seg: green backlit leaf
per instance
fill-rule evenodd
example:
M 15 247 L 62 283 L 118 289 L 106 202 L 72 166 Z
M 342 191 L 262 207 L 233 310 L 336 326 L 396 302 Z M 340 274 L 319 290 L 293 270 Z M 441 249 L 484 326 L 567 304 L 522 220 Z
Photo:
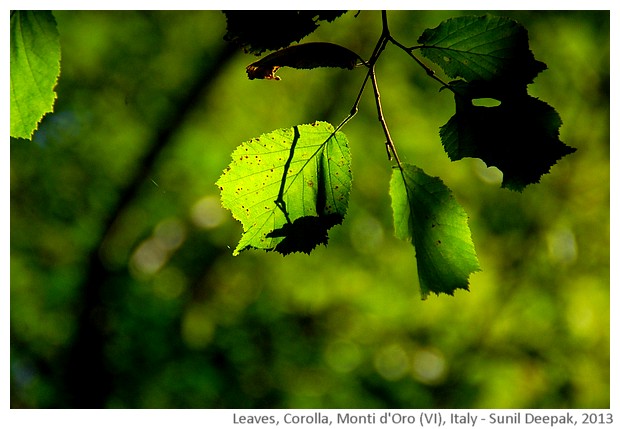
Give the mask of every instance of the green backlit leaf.
M 416 166 L 403 164 L 402 171 L 394 168 L 390 184 L 395 232 L 396 236 L 403 240 L 411 241 L 415 248 L 419 281 L 423 300 L 432 292 L 437 294 L 442 293 L 452 295 L 456 289 L 468 289 L 469 274 L 480 270 L 465 212 L 452 195 L 452 193 L 439 178 L 429 176 Z
M 44 115 L 52 111 L 56 96 L 54 89 L 60 70 L 60 50 L 59 37 L 55 20 L 51 12 L 45 11 L 16 11 L 11 14 L 10 57 L 10 104 L 10 133 L 12 137 L 30 139 L 38 124 Z
M 251 248 L 277 251 L 283 254 L 298 252 L 308 253 L 318 245 L 327 243 L 327 231 L 333 226 L 341 223 L 346 213 L 351 185 L 350 156 L 346 136 L 340 132 L 334 133 L 333 125 L 322 122 L 277 130 L 241 144 L 232 154 L 233 160 L 216 184 L 220 188 L 222 204 L 243 224 L 244 233 L 234 253 Z

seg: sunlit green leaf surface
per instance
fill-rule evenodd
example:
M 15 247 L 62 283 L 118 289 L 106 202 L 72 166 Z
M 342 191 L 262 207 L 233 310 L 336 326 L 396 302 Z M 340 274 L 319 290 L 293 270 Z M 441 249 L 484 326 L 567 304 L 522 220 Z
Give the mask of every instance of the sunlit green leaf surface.
M 16 11 L 11 14 L 10 60 L 11 99 L 11 128 L 10 132 L 12 137 L 30 138 L 44 115 L 52 111 L 56 95 L 54 89 L 60 70 L 60 49 L 59 36 L 54 18 L 51 12 L 43 11 Z
M 403 240 L 410 240 L 415 248 L 421 292 L 423 300 L 432 292 L 437 294 L 442 293 L 452 295 L 456 289 L 469 289 L 468 280 L 470 273 L 480 270 L 467 220 L 467 214 L 454 198 L 451 192 L 439 178 L 429 176 L 416 166 L 404 164 L 402 171 L 394 168 L 390 184 L 395 232 L 396 236 Z
M 333 125 L 323 122 L 277 130 L 244 143 L 236 149 L 232 155 L 233 160 L 217 183 L 221 193 L 222 203 L 243 225 L 244 233 L 234 253 L 250 248 L 275 250 L 285 254 L 299 251 L 308 253 L 318 244 L 327 244 L 327 230 L 340 223 L 346 214 L 351 183 L 350 158 L 346 137 L 340 132 L 334 134 Z

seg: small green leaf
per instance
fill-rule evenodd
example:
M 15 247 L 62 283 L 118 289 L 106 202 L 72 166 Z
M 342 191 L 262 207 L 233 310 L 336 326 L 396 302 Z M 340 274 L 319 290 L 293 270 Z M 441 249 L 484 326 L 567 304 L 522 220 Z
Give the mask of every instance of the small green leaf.
M 576 150 L 559 140 L 559 129 L 562 122 L 556 110 L 544 102 L 528 95 L 524 89 L 521 94 L 511 94 L 499 93 L 496 88 L 485 88 L 487 85 L 475 85 L 457 81 L 450 84 L 455 93 L 456 113 L 440 130 L 441 141 L 448 156 L 453 161 L 468 157 L 480 158 L 489 166 L 495 166 L 503 172 L 502 187 L 521 192 L 527 185 L 539 182 L 542 175 L 548 173 L 553 165 L 560 159 Z M 473 106 L 472 100 L 489 97 L 499 100 L 500 104 L 494 107 Z
M 50 11 L 16 11 L 11 14 L 10 57 L 11 101 L 10 120 L 11 126 L 10 133 L 12 137 L 30 139 L 38 124 L 44 115 L 52 111 L 56 95 L 54 90 L 60 71 L 60 49 L 59 36 L 54 17 Z
M 244 232 L 234 254 L 250 248 L 278 251 L 283 254 L 302 252 L 309 253 L 317 244 L 327 244 L 327 231 L 333 226 L 341 223 L 346 213 L 351 185 L 350 155 L 346 136 L 340 132 L 335 133 L 332 125 L 323 121 L 286 129 L 280 129 L 243 143 L 232 154 L 233 160 L 217 182 L 221 192 L 222 205 L 231 211 L 234 217 L 242 223 Z
M 421 51 L 423 55 L 441 67 L 447 75 L 453 78 L 462 78 L 470 82 L 478 80 L 488 81 L 493 80 L 526 84 L 531 83 L 536 75 L 546 69 L 546 64 L 536 60 L 529 48 L 527 30 L 517 22 L 509 18 L 484 15 L 486 16 L 467 16 L 448 19 L 435 28 L 425 30 L 417 42 L 423 45 Z
M 437 294 L 442 293 L 452 295 L 456 289 L 468 289 L 468 279 L 470 274 L 480 270 L 465 212 L 452 195 L 452 193 L 439 178 L 429 176 L 416 166 L 403 164 L 402 170 L 394 168 L 390 184 L 390 195 L 392 199 L 395 233 L 398 238 L 412 242 L 415 248 L 422 299 L 426 299 L 430 292 Z

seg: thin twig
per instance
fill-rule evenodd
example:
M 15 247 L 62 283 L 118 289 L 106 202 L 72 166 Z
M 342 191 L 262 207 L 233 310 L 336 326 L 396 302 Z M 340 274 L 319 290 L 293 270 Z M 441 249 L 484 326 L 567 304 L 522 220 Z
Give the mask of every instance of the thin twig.
M 327 140 L 337 133 L 340 129 L 356 115 L 358 111 L 358 107 L 363 93 L 367 83 L 370 76 L 370 70 L 366 75 L 361 87 L 359 91 L 356 99 L 347 117 L 337 126 L 332 134 Z
M 405 52 L 418 64 L 424 69 L 427 75 L 438 82 L 442 84 L 442 86 L 454 92 L 450 85 L 436 75 L 435 71 L 422 62 L 418 57 L 413 54 L 413 50 L 421 48 L 421 46 L 417 46 L 409 48 L 405 46 L 399 42 L 390 35 L 388 40 Z
M 387 22 L 385 16 L 385 10 L 382 14 L 383 23 L 384 23 L 381 35 L 374 48 L 370 58 L 366 63 L 362 60 L 364 66 L 368 67 L 368 71 L 366 75 L 353 105 L 347 117 L 337 126 L 332 135 L 339 131 L 342 127 L 356 115 L 358 111 L 359 104 L 367 83 L 373 72 L 373 68 L 379 57 L 386 45 L 387 39 L 389 37 L 389 33 L 387 29 Z
M 374 70 L 374 66 L 371 70 L 371 79 L 374 92 L 378 116 L 380 122 L 385 134 L 386 140 L 385 144 L 388 151 L 388 159 L 394 158 L 400 170 L 402 170 L 401 162 L 399 157 L 395 146 L 388 129 L 383 112 L 380 98 L 380 94 Z
M 325 143 L 331 138 L 347 123 L 357 114 L 360 101 L 369 79 L 371 80 L 377 109 L 378 117 L 386 137 L 385 143 L 388 157 L 389 160 L 395 159 L 398 166 L 402 171 L 401 163 L 394 143 L 390 135 L 384 116 L 380 98 L 380 94 L 376 78 L 375 69 L 375 65 L 386 46 L 390 41 L 405 50 L 408 49 L 392 38 L 388 27 L 387 12 L 382 10 L 382 32 L 376 44 L 372 54 L 369 60 L 362 63 L 369 68 L 353 105 L 348 115 L 335 129 Z M 434 72 L 427 67 L 422 63 L 410 52 L 408 52 L 419 64 L 423 66 L 429 75 L 434 76 Z

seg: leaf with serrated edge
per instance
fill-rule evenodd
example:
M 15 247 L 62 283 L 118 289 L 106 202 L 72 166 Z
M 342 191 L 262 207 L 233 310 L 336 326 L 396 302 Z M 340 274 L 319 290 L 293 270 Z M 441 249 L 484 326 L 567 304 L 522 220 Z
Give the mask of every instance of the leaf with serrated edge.
M 251 248 L 279 251 L 284 254 L 301 251 L 308 253 L 318 244 L 326 244 L 328 229 L 342 222 L 347 210 L 351 183 L 350 156 L 347 139 L 342 132 L 334 133 L 333 125 L 323 122 L 276 130 L 241 144 L 232 154 L 233 160 L 216 183 L 220 190 L 222 203 L 243 225 L 244 233 L 234 253 Z M 312 227 L 320 239 L 305 236 L 302 231 L 304 225 Z
M 224 39 L 243 47 L 246 52 L 251 52 L 258 55 L 265 51 L 280 49 L 300 40 L 313 32 L 318 28 L 320 21 L 332 22 L 338 17 L 342 15 L 347 11 L 319 11 L 305 10 L 301 11 L 289 10 L 234 10 L 232 11 L 224 11 L 227 23 L 227 30 Z
M 480 270 L 467 220 L 467 214 L 454 198 L 451 192 L 439 178 L 429 176 L 416 166 L 403 163 L 402 170 L 394 168 L 390 184 L 395 232 L 396 236 L 402 240 L 411 241 L 415 248 L 422 299 L 426 299 L 431 291 L 436 294 L 443 293 L 452 295 L 456 289 L 468 289 L 469 274 Z
M 12 137 L 30 139 L 38 124 L 44 115 L 52 111 L 56 95 L 54 88 L 60 72 L 60 47 L 59 36 L 54 18 L 50 11 L 16 11 L 11 14 L 10 59 L 10 78 L 11 82 L 10 111 L 10 133 Z
M 448 19 L 435 28 L 426 30 L 418 40 L 423 55 L 441 67 L 447 75 L 453 78 L 461 77 L 468 81 L 482 80 L 487 81 L 493 80 L 525 84 L 531 83 L 536 75 L 546 69 L 546 64 L 536 60 L 529 48 L 527 31 L 523 26 L 510 18 L 485 15 L 483 16 L 467 16 Z
M 346 48 L 337 44 L 321 42 L 313 42 L 291 46 L 270 54 L 263 58 L 247 66 L 246 69 L 249 79 L 268 79 L 281 80 L 275 73 L 278 69 L 285 66 L 300 69 L 313 69 L 319 67 L 337 67 L 347 69 L 352 69 L 360 63 L 361 59 L 357 54 Z
M 440 128 L 440 137 L 445 150 L 452 162 L 467 157 L 481 158 L 488 166 L 495 166 L 503 172 L 502 187 L 521 192 L 528 185 L 539 182 L 542 175 L 548 173 L 558 160 L 576 150 L 559 140 L 559 131 L 562 121 L 554 108 L 542 101 L 526 94 L 493 94 L 502 103 L 498 106 L 492 107 L 474 106 L 471 99 L 484 96 L 487 89 L 459 81 L 450 83 L 455 91 L 456 113 L 447 123 Z

